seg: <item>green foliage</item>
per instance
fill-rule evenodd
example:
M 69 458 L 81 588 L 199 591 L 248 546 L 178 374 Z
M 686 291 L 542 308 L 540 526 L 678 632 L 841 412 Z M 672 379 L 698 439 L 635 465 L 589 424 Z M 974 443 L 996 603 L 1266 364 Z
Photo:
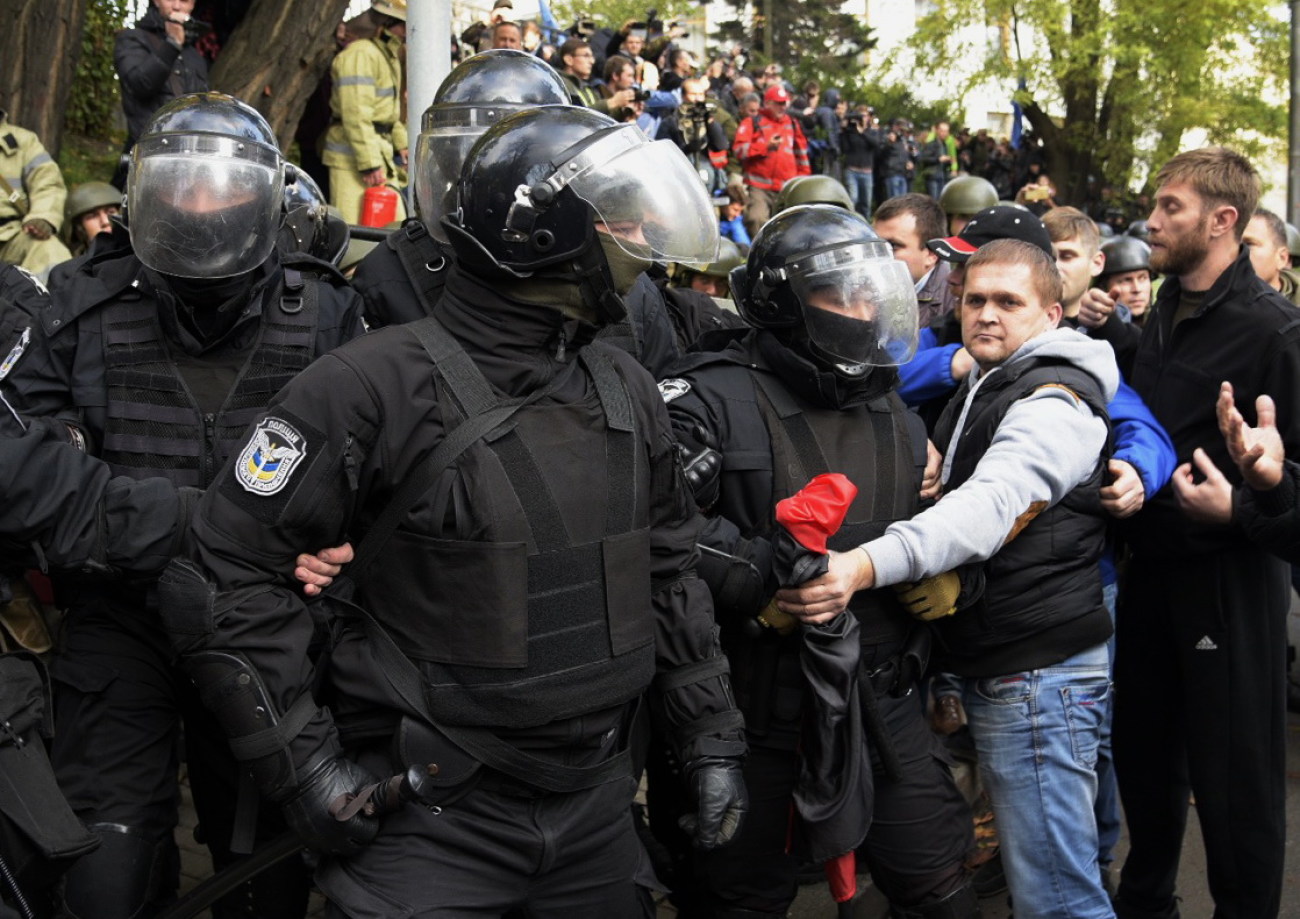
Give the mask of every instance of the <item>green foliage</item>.
M 851 104 L 865 103 L 873 107 L 882 124 L 887 124 L 893 117 L 903 117 L 913 122 L 919 129 L 945 119 L 953 124 L 961 124 L 964 119 L 964 113 L 953 99 L 943 99 L 937 102 L 922 101 L 913 94 L 913 86 L 899 82 L 887 83 L 868 78 L 862 71 L 854 78 L 841 83 L 822 81 L 823 86 L 838 86 Z
M 557 0 L 551 4 L 552 13 L 561 27 L 566 29 L 579 19 L 587 18 L 592 19 L 600 26 L 618 30 L 625 21 L 646 21 L 648 9 L 657 9 L 659 19 L 669 22 L 675 20 L 685 20 L 699 15 L 698 5 L 688 0 L 611 0 Z
M 1062 170 L 1078 188 L 1090 173 L 1118 187 L 1128 187 L 1200 135 L 1257 156 L 1286 137 L 1288 46 L 1287 22 L 1277 18 L 1275 9 L 1254 0 L 1105 0 L 933 0 L 932 12 L 921 19 L 909 46 L 916 55 L 916 77 L 935 80 L 957 95 L 986 80 L 1011 92 L 1021 79 L 1025 88 L 1016 94 L 1035 130 L 1043 137 L 1052 176 Z M 974 80 L 949 65 L 956 60 L 976 63 Z M 983 24 L 984 28 L 954 29 L 953 23 Z
M 862 70 L 864 53 L 874 47 L 877 41 L 862 17 L 840 12 L 836 6 L 814 0 L 726 0 L 737 15 L 734 19 L 718 22 L 716 35 L 719 44 L 727 47 L 738 44 L 747 49 L 750 67 L 762 66 L 769 62 L 766 50 L 770 36 L 771 59 L 788 69 L 787 78 L 794 74 L 797 82 L 814 77 L 824 86 L 845 86 Z M 748 26 L 745 15 L 748 9 Z
M 109 181 L 114 173 L 122 146 L 122 139 L 106 140 L 68 133 L 60 150 L 57 161 L 64 178 L 65 184 L 69 189 L 88 181 Z
M 89 0 L 80 59 L 68 102 L 66 129 L 70 132 L 100 139 L 109 139 L 114 114 L 120 106 L 118 84 L 113 63 L 114 34 L 125 26 L 130 4 L 127 0 Z

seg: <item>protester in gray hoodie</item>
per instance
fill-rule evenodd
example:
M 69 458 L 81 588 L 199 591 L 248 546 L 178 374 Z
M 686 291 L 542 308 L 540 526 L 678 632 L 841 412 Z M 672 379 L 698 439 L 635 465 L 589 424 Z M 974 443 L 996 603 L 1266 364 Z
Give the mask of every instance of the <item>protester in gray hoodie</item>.
M 1053 260 L 1040 247 L 1010 239 L 987 243 L 966 262 L 962 311 L 963 343 L 977 364 L 939 421 L 933 440 L 944 454 L 944 496 L 935 506 L 849 552 L 832 555 L 828 575 L 776 595 L 781 608 L 813 624 L 838 616 L 856 590 L 894 584 L 915 615 L 936 622 L 943 668 L 963 678 L 963 702 L 980 761 L 981 776 L 994 804 L 1008 882 L 1018 913 L 1065 919 L 1108 919 L 1114 915 L 1099 876 L 1094 811 L 1096 753 L 1110 694 L 1107 642 L 1113 627 L 1102 600 L 1098 561 L 1104 548 L 1105 520 L 1098 493 L 1108 458 L 1109 426 L 1105 406 L 1120 380 L 1112 353 L 1069 329 L 1059 329 L 1061 282 Z

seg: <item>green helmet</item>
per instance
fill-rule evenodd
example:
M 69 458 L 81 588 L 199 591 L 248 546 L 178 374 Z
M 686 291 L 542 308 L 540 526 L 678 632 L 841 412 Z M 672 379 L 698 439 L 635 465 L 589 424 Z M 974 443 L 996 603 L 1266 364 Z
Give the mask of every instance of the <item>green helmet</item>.
M 745 262 L 745 257 L 734 241 L 723 237 L 720 241 L 718 257 L 715 261 L 695 270 L 696 273 L 712 277 L 729 278 L 732 269 Z
M 944 186 L 939 198 L 939 204 L 946 215 L 971 215 L 999 204 L 998 192 L 991 182 L 983 178 L 968 175 L 955 177 Z
M 824 175 L 808 175 L 796 177 L 786 182 L 778 194 L 776 203 L 772 216 L 797 205 L 824 204 L 837 206 L 850 210 L 854 209 L 852 199 L 844 185 L 832 177 Z
M 92 181 L 75 186 L 67 195 L 65 205 L 65 220 L 71 222 L 83 215 L 105 206 L 121 206 L 122 194 L 113 186 L 104 182 Z
M 1293 260 L 1300 258 L 1300 229 L 1298 229 L 1290 223 L 1285 223 L 1287 246 L 1289 252 Z

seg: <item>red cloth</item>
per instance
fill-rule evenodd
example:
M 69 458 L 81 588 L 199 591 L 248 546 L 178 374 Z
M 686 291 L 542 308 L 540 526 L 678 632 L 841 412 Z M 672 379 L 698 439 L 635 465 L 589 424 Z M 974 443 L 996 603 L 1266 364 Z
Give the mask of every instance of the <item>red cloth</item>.
M 838 530 L 858 492 L 856 486 L 842 473 L 816 475 L 804 488 L 794 495 L 778 502 L 775 514 L 777 523 L 782 526 L 805 548 L 820 553 L 827 553 L 826 539 Z
M 842 903 L 852 900 L 857 893 L 856 874 L 856 858 L 854 852 L 849 852 L 823 863 L 824 873 L 828 882 L 829 889 L 835 902 Z

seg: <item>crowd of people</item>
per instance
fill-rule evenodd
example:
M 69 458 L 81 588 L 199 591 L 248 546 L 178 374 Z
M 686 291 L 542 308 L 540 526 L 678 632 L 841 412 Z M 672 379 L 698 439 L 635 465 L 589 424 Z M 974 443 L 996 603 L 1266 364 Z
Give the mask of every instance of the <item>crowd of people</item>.
M 851 909 L 854 874 L 864 871 L 903 919 L 974 919 L 981 897 L 1007 893 L 1017 917 L 1178 919 L 1177 872 L 1190 801 L 1197 807 L 1216 916 L 1279 916 L 1285 848 L 1286 619 L 1298 546 L 1300 278 L 1290 266 L 1300 235 L 1259 204 L 1260 178 L 1248 159 L 1220 146 L 1182 152 L 1159 168 L 1148 213 L 1116 214 L 1061 203 L 1035 152 L 937 123 L 922 133 L 813 83 L 790 87 L 775 64 L 745 75 L 730 57 L 702 63 L 649 23 L 580 27 L 556 44 L 498 0 L 408 139 L 400 117 L 406 3 L 374 0 L 365 25 L 340 28 L 317 169 L 288 162 L 266 120 L 245 102 L 207 89 L 191 0 L 159 0 L 117 44 L 130 135 L 122 175 L 67 192 L 38 138 L 0 121 L 5 199 L 0 198 L 0 451 L 4 558 L 0 637 L 0 917 L 141 919 L 176 910 L 178 775 L 183 760 L 213 870 L 237 879 L 206 901 L 215 917 L 302 917 L 313 885 L 336 916 L 653 916 L 655 889 L 694 919 L 785 916 L 806 865 L 824 866 L 836 898 Z M 374 188 L 401 194 L 387 232 L 353 240 Z M 1132 844 L 1120 870 L 1112 867 L 1122 812 Z

